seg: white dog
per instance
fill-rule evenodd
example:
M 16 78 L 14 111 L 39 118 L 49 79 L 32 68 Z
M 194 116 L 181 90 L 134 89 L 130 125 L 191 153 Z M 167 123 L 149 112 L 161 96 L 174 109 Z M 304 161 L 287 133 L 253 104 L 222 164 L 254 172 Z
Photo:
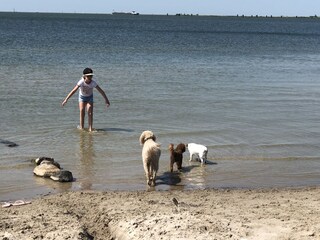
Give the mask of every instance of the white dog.
M 155 182 L 157 173 L 159 166 L 159 160 L 161 153 L 160 146 L 159 144 L 155 142 L 156 138 L 152 131 L 143 131 L 141 135 L 139 140 L 141 145 L 143 145 L 142 154 L 142 158 L 144 169 L 146 176 L 147 180 L 147 184 L 150 186 L 155 186 Z
M 186 145 L 188 150 L 190 154 L 190 160 L 188 161 L 192 161 L 194 155 L 197 158 L 195 159 L 200 159 L 201 163 L 206 163 L 208 150 L 206 146 L 194 143 L 189 143 Z

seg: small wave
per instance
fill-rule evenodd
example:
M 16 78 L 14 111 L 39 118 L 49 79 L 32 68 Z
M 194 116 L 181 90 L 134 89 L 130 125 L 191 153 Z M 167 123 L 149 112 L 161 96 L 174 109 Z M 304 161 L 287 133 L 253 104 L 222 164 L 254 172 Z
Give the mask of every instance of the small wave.
M 283 148 L 293 147 L 297 148 L 298 147 L 309 148 L 313 148 L 317 147 L 318 149 L 318 146 L 311 144 L 304 144 L 296 143 L 298 144 L 292 143 L 280 143 L 278 144 L 264 144 L 256 145 L 256 147 L 263 148 L 278 148 L 285 147 Z
M 248 144 L 240 143 L 238 144 L 225 144 L 217 145 L 207 146 L 208 148 L 217 149 L 232 148 L 236 148 L 243 147 L 241 148 L 249 147 L 249 145 Z
M 275 157 L 255 156 L 217 156 L 215 157 L 211 157 L 207 159 L 215 162 L 220 161 L 265 161 L 320 161 L 320 156 L 295 156 Z

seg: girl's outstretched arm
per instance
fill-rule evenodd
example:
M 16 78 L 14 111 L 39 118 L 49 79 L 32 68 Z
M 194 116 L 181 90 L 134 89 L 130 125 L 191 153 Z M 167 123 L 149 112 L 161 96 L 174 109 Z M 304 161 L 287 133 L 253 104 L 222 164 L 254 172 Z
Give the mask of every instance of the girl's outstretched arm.
M 68 99 L 78 90 L 79 86 L 77 85 L 76 85 L 67 96 L 64 100 L 63 99 L 62 106 L 63 106 L 67 103 Z
M 105 102 L 108 108 L 110 105 L 110 103 L 104 91 L 97 85 L 96 88 L 103 97 L 104 97 L 105 101 Z

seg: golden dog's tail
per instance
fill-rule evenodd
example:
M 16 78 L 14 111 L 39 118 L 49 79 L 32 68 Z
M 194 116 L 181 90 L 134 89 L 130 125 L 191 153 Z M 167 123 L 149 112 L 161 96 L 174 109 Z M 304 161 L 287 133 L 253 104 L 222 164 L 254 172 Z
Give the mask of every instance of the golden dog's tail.
M 174 144 L 170 143 L 169 146 L 169 148 L 168 148 L 170 152 L 173 152 L 174 150 Z

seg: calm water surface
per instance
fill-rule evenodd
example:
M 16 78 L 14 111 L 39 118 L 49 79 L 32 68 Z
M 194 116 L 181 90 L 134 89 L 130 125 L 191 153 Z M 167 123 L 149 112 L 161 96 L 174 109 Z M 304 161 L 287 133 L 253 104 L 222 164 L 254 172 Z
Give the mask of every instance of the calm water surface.
M 243 188 L 313 186 L 320 184 L 320 94 L 320 23 L 319 19 L 299 18 L 284 19 L 277 18 L 187 17 L 163 16 L 123 16 L 101 15 L 0 13 L 0 50 L 2 81 L 0 92 L 0 139 L 15 142 L 20 146 L 11 148 L 0 143 L 0 201 L 34 197 L 43 194 L 73 190 L 147 190 L 141 159 L 141 147 L 138 140 L 142 131 L 148 129 L 153 131 L 162 147 L 157 190 L 220 188 Z M 95 90 L 94 126 L 98 132 L 90 133 L 76 129 L 79 120 L 77 97 L 73 96 L 65 107 L 61 109 L 61 102 L 80 78 L 83 68 L 88 66 L 94 69 L 96 82 L 106 91 L 112 106 L 106 110 L 101 96 Z M 188 152 L 184 156 L 184 170 L 180 173 L 168 173 L 169 161 L 168 144 L 195 142 L 208 146 L 210 164 L 203 166 L 196 162 L 189 162 Z M 64 169 L 71 170 L 76 180 L 71 183 L 62 184 L 33 176 L 33 166 L 29 160 L 40 156 L 54 157 Z

